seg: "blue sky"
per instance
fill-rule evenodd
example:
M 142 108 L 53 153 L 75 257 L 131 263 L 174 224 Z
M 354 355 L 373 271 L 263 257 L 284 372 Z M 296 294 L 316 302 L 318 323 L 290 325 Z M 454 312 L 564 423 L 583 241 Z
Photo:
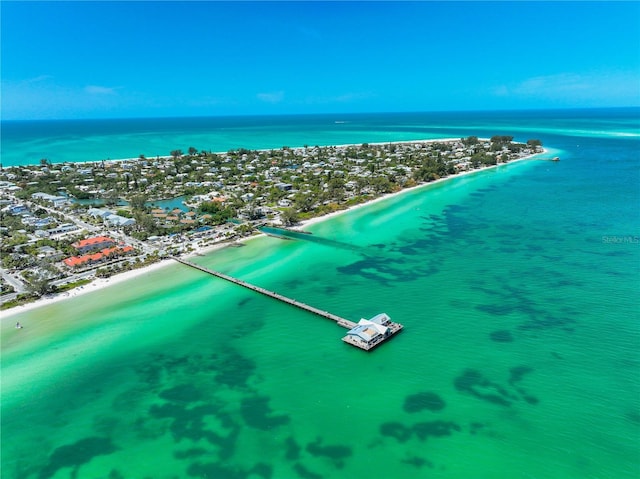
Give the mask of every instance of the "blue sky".
M 270 114 L 604 107 L 640 105 L 640 2 L 318 2 L 59 2 L 1 2 L 2 119 L 90 118 Z

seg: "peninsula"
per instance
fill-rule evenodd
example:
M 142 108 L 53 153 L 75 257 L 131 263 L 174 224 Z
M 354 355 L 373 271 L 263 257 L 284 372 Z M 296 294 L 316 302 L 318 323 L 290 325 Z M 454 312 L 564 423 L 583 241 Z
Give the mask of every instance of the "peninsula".
M 277 150 L 232 150 L 226 153 L 215 153 L 189 148 L 186 154 L 178 149 L 163 157 L 79 163 L 54 164 L 42 158 L 37 165 L 2 168 L 0 172 L 0 201 L 2 220 L 2 275 L 0 300 L 4 309 L 85 285 L 96 279 L 147 266 L 171 255 L 189 254 L 256 234 L 264 226 L 294 227 L 311 219 L 341 211 L 386 195 L 456 175 L 526 158 L 544 151 L 539 139 L 517 144 L 511 136 L 496 136 L 486 139 L 471 137 L 457 139 L 296 148 L 283 147 Z

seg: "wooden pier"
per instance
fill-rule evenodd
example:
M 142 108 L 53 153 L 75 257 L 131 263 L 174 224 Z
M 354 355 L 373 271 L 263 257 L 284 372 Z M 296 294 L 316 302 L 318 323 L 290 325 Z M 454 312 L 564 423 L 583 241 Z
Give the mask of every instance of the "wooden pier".
M 278 300 L 307 311 L 334 321 L 339 325 L 350 330 L 358 324 L 346 319 L 295 300 L 258 286 L 246 282 L 217 271 L 207 268 L 177 257 L 172 257 L 175 261 L 222 279 L 243 287 Z
M 359 324 L 326 311 L 314 307 L 307 304 L 266 289 L 241 280 L 217 271 L 215 271 L 187 260 L 172 256 L 170 258 L 180 263 L 211 275 L 225 280 L 272 298 L 304 310 L 334 321 L 340 326 L 350 330 L 356 327 Z M 365 350 L 370 350 L 402 329 L 402 325 L 395 323 L 391 323 L 389 336 L 380 338 L 373 344 L 367 344 L 362 341 L 354 340 L 348 335 L 343 338 L 343 341 Z

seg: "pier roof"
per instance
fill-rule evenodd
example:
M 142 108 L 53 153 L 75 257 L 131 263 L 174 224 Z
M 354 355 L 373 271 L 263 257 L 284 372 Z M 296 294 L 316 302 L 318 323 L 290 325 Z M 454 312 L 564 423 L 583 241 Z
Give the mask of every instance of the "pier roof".
M 359 337 L 366 342 L 370 342 L 379 336 L 387 334 L 389 328 L 385 326 L 375 322 L 365 319 L 361 319 L 357 326 L 348 331 L 347 335 L 354 335 Z

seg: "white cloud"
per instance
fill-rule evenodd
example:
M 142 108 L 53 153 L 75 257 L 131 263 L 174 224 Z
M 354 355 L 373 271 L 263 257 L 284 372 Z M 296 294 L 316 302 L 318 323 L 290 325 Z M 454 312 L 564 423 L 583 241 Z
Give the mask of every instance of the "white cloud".
M 575 74 L 565 73 L 555 75 L 534 77 L 519 83 L 511 88 L 511 93 L 520 96 L 550 96 L 570 94 L 574 94 L 588 90 L 592 87 L 589 78 Z
M 258 99 L 264 102 L 271 103 L 277 103 L 281 102 L 284 98 L 284 91 L 279 91 L 277 92 L 259 93 L 256 95 Z
M 30 84 L 37 83 L 53 79 L 53 76 L 44 74 L 46 75 L 42 75 L 32 78 L 21 81 L 25 84 Z
M 89 85 L 84 88 L 84 92 L 94 95 L 113 95 L 117 94 L 116 88 L 108 87 L 93 85 Z
M 89 115 L 102 116 L 115 109 L 121 108 L 140 100 L 133 94 L 123 96 L 116 93 L 118 88 L 91 85 L 84 87 L 71 86 L 56 83 L 48 74 L 35 78 L 13 81 L 2 80 L 2 94 L 1 101 L 3 118 L 10 119 L 64 118 L 79 115 Z
M 532 77 L 511 85 L 500 85 L 492 88 L 492 95 L 504 98 L 540 100 L 549 100 L 563 104 L 580 103 L 589 103 L 595 106 L 609 103 L 614 104 L 622 103 L 637 104 L 640 99 L 640 80 L 637 73 L 617 72 L 579 74 L 573 73 L 563 73 L 552 75 Z

